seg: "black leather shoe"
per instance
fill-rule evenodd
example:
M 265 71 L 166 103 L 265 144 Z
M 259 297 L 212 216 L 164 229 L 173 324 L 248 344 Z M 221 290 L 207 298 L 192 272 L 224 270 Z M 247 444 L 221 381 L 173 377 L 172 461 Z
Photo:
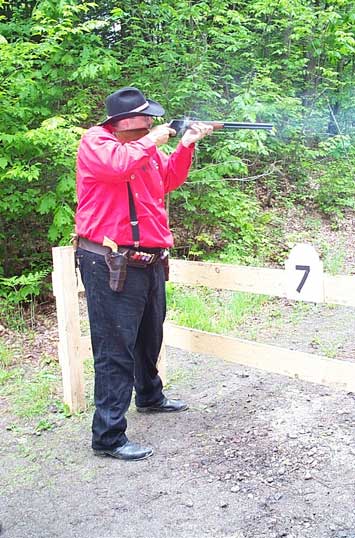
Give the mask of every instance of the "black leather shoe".
M 117 459 L 129 461 L 136 461 L 145 459 L 153 455 L 153 449 L 141 446 L 133 442 L 128 441 L 122 446 L 116 448 L 112 450 L 106 449 L 94 449 L 94 454 L 98 456 L 110 456 Z
M 153 405 L 141 407 L 137 406 L 137 411 L 141 413 L 159 413 L 179 412 L 184 411 L 188 409 L 188 405 L 184 401 L 175 399 L 167 399 L 165 396 L 164 399 L 161 403 Z

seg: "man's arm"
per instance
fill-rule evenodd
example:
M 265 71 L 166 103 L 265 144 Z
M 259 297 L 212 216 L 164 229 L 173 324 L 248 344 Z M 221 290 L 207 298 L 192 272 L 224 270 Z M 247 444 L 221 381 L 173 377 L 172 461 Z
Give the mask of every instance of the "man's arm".
M 193 154 L 195 146 L 195 143 L 213 132 L 213 126 L 197 122 L 187 129 L 182 138 L 175 151 L 168 157 L 161 154 L 164 171 L 164 178 L 165 192 L 168 192 L 177 188 L 186 180 L 192 163 Z

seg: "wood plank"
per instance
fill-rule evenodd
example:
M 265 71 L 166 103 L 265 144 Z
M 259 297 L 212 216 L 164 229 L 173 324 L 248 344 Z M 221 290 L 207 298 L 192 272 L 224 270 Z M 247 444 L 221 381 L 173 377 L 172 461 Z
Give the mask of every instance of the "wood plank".
M 275 269 L 243 266 L 224 264 L 200 262 L 172 259 L 170 265 L 170 280 L 173 282 L 193 286 L 204 286 L 216 289 L 224 289 L 277 296 L 282 297 L 286 297 L 285 283 L 285 271 L 282 269 Z
M 54 290 L 56 299 L 59 339 L 58 351 L 60 364 L 62 369 L 62 377 L 64 401 L 69 407 L 72 412 L 80 411 L 85 407 L 84 394 L 84 385 L 83 366 L 80 356 L 80 330 L 79 309 L 73 250 L 71 246 L 68 247 L 56 247 L 52 249 L 53 263 L 54 268 L 53 275 Z
M 324 274 L 324 282 L 325 302 L 329 304 L 335 304 L 355 307 L 355 275 L 334 275 Z
M 235 363 L 320 384 L 331 386 L 350 391 L 355 391 L 355 363 L 322 357 L 312 354 L 285 349 L 265 344 L 220 335 L 178 326 L 170 323 L 166 323 L 164 332 L 166 344 L 186 351 L 210 355 Z
M 192 286 L 204 286 L 216 289 L 227 289 L 233 291 L 238 291 L 286 298 L 287 294 L 286 285 L 286 272 L 282 269 L 262 268 L 256 267 L 191 261 L 171 259 L 170 264 L 170 278 L 171 282 Z M 324 274 L 324 302 L 330 304 L 336 304 L 355 307 L 355 275 L 334 275 Z M 85 292 L 78 269 L 77 270 L 77 292 Z
M 287 297 L 287 278 L 286 271 L 282 269 L 263 268 L 213 263 L 197 262 L 176 259 L 172 259 L 170 265 L 170 281 L 190 286 L 204 286 L 216 289 L 227 289 L 233 291 L 237 291 L 281 297 Z M 355 306 L 355 275 L 339 275 L 335 276 L 324 274 L 324 303 Z
M 90 336 L 81 336 L 80 341 L 80 357 L 82 361 L 83 361 L 93 356 L 92 351 L 91 340 Z

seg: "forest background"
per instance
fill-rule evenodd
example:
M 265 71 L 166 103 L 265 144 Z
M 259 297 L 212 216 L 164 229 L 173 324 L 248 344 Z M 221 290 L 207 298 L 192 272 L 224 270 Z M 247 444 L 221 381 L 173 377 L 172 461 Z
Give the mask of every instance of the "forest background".
M 220 132 L 200 142 L 189 181 L 169 198 L 170 219 L 176 242 L 174 255 L 195 259 L 217 259 L 224 262 L 263 265 L 283 261 L 286 248 L 279 235 L 281 208 L 293 206 L 323 214 L 336 227 L 347 212 L 355 210 L 355 83 L 355 8 L 353 0 L 251 0 L 247 2 L 226 0 L 139 0 L 94 2 L 71 0 L 0 1 L 0 301 L 14 303 L 48 293 L 51 262 L 51 246 L 68 244 L 73 230 L 75 203 L 75 154 L 83 131 L 105 117 L 104 102 L 106 96 L 121 86 L 135 85 L 166 108 L 166 120 L 184 116 L 231 121 L 273 122 L 275 132 L 255 131 Z M 177 141 L 173 139 L 166 151 L 172 150 Z

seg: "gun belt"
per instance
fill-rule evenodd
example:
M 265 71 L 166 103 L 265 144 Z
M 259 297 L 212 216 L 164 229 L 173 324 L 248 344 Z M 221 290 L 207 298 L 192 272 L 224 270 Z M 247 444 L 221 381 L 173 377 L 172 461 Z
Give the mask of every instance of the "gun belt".
M 161 255 L 166 250 L 162 248 L 147 248 L 147 251 L 138 249 L 133 249 L 129 247 L 122 246 L 118 246 L 118 251 L 124 251 L 129 263 L 132 262 L 132 265 L 150 265 L 155 263 L 161 259 Z M 88 240 L 87 238 L 79 237 L 78 242 L 78 247 L 88 251 L 101 255 L 105 256 L 106 254 L 111 253 L 111 249 L 98 243 Z M 148 261 L 144 260 L 134 259 L 134 257 L 138 252 L 142 258 L 148 258 Z

